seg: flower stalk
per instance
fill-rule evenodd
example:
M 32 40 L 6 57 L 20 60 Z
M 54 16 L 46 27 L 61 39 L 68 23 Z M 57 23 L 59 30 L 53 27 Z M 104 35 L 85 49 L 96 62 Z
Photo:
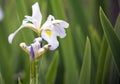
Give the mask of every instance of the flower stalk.
M 37 58 L 35 61 L 35 69 L 36 77 L 36 81 L 35 79 L 36 84 L 39 84 L 39 65 L 38 67 L 39 63 Z
M 38 72 L 39 74 L 38 69 L 38 61 L 34 59 L 35 60 L 30 61 L 30 84 L 38 84 Z
M 35 78 L 36 80 L 35 71 L 35 60 L 31 60 L 30 63 L 30 84 L 35 84 Z
M 39 80 L 38 82 L 39 78 L 39 70 L 38 63 L 39 65 L 38 60 L 39 59 L 34 59 L 30 61 L 30 84 L 39 84 Z

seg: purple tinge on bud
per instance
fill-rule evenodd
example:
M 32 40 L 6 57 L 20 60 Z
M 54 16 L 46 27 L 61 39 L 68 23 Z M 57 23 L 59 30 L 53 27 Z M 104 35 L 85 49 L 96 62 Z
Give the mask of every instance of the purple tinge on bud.
M 45 41 L 43 37 L 42 40 L 43 41 Z
M 34 51 L 32 45 L 30 48 L 30 55 L 33 60 L 35 56 L 34 55 Z

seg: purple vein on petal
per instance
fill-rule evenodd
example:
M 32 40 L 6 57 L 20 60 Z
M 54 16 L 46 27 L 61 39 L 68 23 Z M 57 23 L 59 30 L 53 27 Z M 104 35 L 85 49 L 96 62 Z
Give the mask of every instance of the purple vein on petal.
M 34 51 L 32 45 L 30 48 L 30 55 L 33 60 L 34 58 Z

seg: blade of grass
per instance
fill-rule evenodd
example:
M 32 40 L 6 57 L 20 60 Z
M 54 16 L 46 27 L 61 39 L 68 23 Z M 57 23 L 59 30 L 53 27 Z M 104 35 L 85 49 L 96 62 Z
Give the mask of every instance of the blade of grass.
M 112 84 L 117 84 L 119 82 L 119 78 L 118 80 L 119 76 L 116 69 L 115 65 L 116 64 L 112 62 L 114 61 L 112 58 L 111 63 L 110 73 L 109 80 L 111 81 L 108 81 Z M 119 25 L 120 21 L 120 14 L 119 14 L 116 21 L 114 29 L 119 39 L 120 39 L 120 23 Z M 106 81 L 106 80 L 105 79 L 105 81 Z
M 73 43 L 74 49 L 74 50 L 77 60 L 79 70 L 80 68 L 81 70 L 82 61 L 84 53 L 85 45 L 85 41 L 84 43 L 85 40 L 83 35 L 84 35 L 80 27 L 77 25 L 78 26 L 74 27 L 76 29 L 72 29 L 74 30 L 70 32 L 74 34 L 72 34 L 74 45 Z M 75 26 L 75 25 L 74 24 L 74 26 Z M 71 28 L 72 28 L 72 27 L 71 26 Z M 77 38 L 76 39 L 76 37 L 77 37 Z M 79 46 L 78 47 L 78 45 L 79 45 Z
M 103 71 L 104 65 L 106 54 L 108 47 L 107 41 L 106 40 L 104 36 L 103 37 L 103 38 L 100 50 L 100 54 L 98 60 L 98 64 L 96 76 L 96 84 L 101 84 L 102 80 Z
M 97 63 L 100 49 L 100 43 L 101 39 L 98 33 L 92 25 L 90 25 L 89 28 L 89 35 L 91 40 L 91 44 L 93 56 L 95 60 L 94 61 L 96 65 Z
M 120 39 L 120 14 L 119 14 L 115 24 L 115 31 L 119 39 Z
M 105 58 L 106 56 L 105 60 L 103 72 L 102 80 L 101 84 L 109 84 L 109 79 L 110 73 L 111 61 L 112 54 L 111 53 L 110 48 L 108 48 L 107 51 Z
M 116 66 L 118 70 L 119 76 L 120 74 L 120 60 L 119 62 L 120 58 L 120 55 L 119 57 L 120 53 L 120 41 L 115 32 L 113 29 L 113 28 L 110 22 L 107 18 L 102 9 L 101 7 L 99 11 L 100 15 L 100 18 L 103 30 L 104 30 L 105 36 L 110 47 L 114 58 L 114 60 L 116 64 Z
M 0 84 L 5 84 L 1 73 L 0 71 Z
M 46 75 L 46 84 L 54 84 L 55 82 L 57 70 L 58 65 L 59 61 L 59 57 L 58 50 L 57 53 L 56 51 L 53 59 L 48 69 L 48 71 Z
M 11 62 L 12 56 L 10 56 L 10 49 L 7 39 L 7 34 L 8 30 L 6 29 L 10 26 L 7 26 L 11 24 L 8 24 L 11 22 L 9 21 L 5 20 L 9 18 L 8 17 L 4 17 L 5 18 L 1 21 L 0 22 L 0 29 L 1 27 L 0 35 L 1 33 L 0 37 L 1 41 L 0 39 L 0 46 L 1 44 L 0 49 L 0 54 L 1 52 L 0 57 L 0 68 L 1 74 L 5 84 L 9 84 L 11 82 L 13 84 L 14 84 L 13 80 L 14 82 L 13 75 L 13 68 L 10 67 L 13 67 Z M 5 8 L 3 9 L 4 15 L 5 16 L 8 14 L 9 15 L 11 14 L 7 12 L 7 11 L 11 10 L 11 6 L 9 7 L 8 5 L 7 9 Z M 5 3 L 0 3 L 3 4 L 4 7 L 8 4 L 6 3 L 4 4 Z M 13 1 L 9 2 L 11 3 L 7 2 L 11 5 L 13 4 Z M 10 17 L 9 20 L 11 20 Z
M 109 48 L 105 50 L 106 47 L 105 46 L 103 46 L 103 49 L 102 49 L 103 51 L 107 52 L 106 55 L 101 55 L 99 56 L 99 62 L 98 63 L 100 64 L 98 65 L 98 71 L 100 71 L 101 70 L 101 72 L 97 72 L 97 76 L 98 78 L 97 79 L 98 81 L 97 84 L 101 84 L 102 83 L 102 84 L 107 84 L 109 80 L 109 74 L 110 74 L 110 64 L 111 62 L 110 62 L 111 60 L 110 59 L 111 59 L 110 49 Z M 120 28 L 119 22 L 120 22 L 120 16 L 119 15 L 117 21 L 116 22 L 115 28 L 114 28 L 117 35 L 118 35 L 119 38 L 119 28 Z M 107 43 L 105 45 L 107 45 Z M 103 68 L 104 65 L 104 68 Z M 103 73 L 100 73 L 103 72 Z M 104 60 L 104 59 L 106 59 Z M 102 59 L 101 59 L 102 58 Z M 101 60 L 101 61 L 100 61 Z M 101 67 L 100 66 L 101 66 Z M 111 72 L 112 73 L 112 72 Z M 98 75 L 99 74 L 99 75 Z M 114 74 L 115 75 L 115 74 Z
M 96 75 L 95 77 L 95 75 L 97 71 L 98 57 L 99 57 L 100 45 L 101 39 L 98 33 L 93 26 L 94 25 L 89 25 L 88 31 L 90 39 L 91 39 L 91 50 L 92 56 L 91 57 L 92 61 L 91 66 L 91 84 L 94 84 L 95 82 Z
M 74 43 L 76 54 L 81 56 L 81 60 L 83 57 L 82 57 L 84 54 L 84 49 L 85 47 L 84 48 L 85 44 L 84 40 L 85 42 L 84 35 L 81 29 L 83 29 L 77 25 L 77 27 L 74 27 L 76 28 L 72 31 L 74 32 L 70 31 L 74 34 L 72 34 L 73 36 Z M 77 38 L 76 39 L 76 37 L 77 37 Z M 78 45 L 79 45 L 79 46 L 78 47 Z
M 72 8 L 72 12 L 73 12 L 75 17 L 74 18 L 76 19 L 76 23 L 81 26 L 81 29 L 84 34 L 84 37 L 85 39 L 88 33 L 88 31 L 87 27 L 88 29 L 87 22 L 83 9 L 84 10 L 80 5 L 79 1 L 77 0 L 70 0 L 70 5 Z
M 88 37 L 87 37 L 85 49 L 84 53 L 83 62 L 80 74 L 80 82 L 79 80 L 80 83 L 78 84 L 90 84 L 90 82 L 91 76 L 90 78 L 91 74 L 91 45 Z

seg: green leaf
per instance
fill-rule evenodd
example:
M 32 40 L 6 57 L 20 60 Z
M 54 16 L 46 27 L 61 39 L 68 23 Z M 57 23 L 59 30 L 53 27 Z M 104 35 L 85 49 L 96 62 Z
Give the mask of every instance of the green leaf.
M 19 19 L 21 22 L 24 17 L 24 14 L 25 16 L 27 9 L 26 11 L 25 1 L 21 0 L 21 1 L 16 0 L 16 5 L 19 18 Z
M 56 76 L 58 64 L 59 62 L 59 57 L 58 50 L 57 53 L 56 51 L 53 59 L 48 69 L 48 71 L 46 75 L 46 84 L 54 84 Z
M 108 46 L 107 42 L 105 38 L 105 36 L 103 36 L 103 39 L 101 43 L 100 51 L 99 55 L 100 53 L 98 60 L 98 64 L 96 76 L 96 84 L 101 84 L 102 80 L 103 72 L 104 66 L 106 55 L 107 49 L 108 51 Z
M 5 84 L 1 73 L 0 71 L 0 84 Z
M 52 7 L 53 14 L 60 18 L 63 18 L 61 19 L 65 18 L 64 10 L 63 9 L 63 5 L 61 0 L 51 0 L 50 3 Z
M 117 20 L 115 24 L 115 31 L 119 39 L 120 39 L 120 15 L 119 13 Z
M 119 80 L 118 80 L 119 74 L 117 73 L 117 70 L 114 62 L 114 59 L 109 60 L 112 62 L 110 63 L 110 68 L 107 69 L 110 69 L 109 71 L 106 70 L 107 67 L 105 66 L 104 72 L 103 72 L 103 79 L 102 82 L 103 84 L 107 84 L 108 80 L 111 80 L 109 81 L 111 84 L 117 84 Z M 120 39 L 120 14 L 118 16 L 115 25 L 114 29 L 119 39 Z M 108 72 L 110 73 L 108 74 Z M 107 66 L 108 66 L 108 65 Z M 106 72 L 105 71 L 106 71 Z M 110 71 L 110 72 L 109 72 Z M 105 73 L 104 72 L 105 72 Z M 109 78 L 109 79 L 108 78 Z M 107 79 L 108 79 L 108 80 Z
M 72 33 L 74 42 L 75 51 L 76 55 L 82 60 L 84 52 L 85 46 L 85 44 L 86 38 L 85 38 L 83 33 L 81 29 L 83 29 L 81 27 L 77 25 L 78 26 L 74 27 L 76 28 L 71 31 L 73 34 Z M 71 28 L 75 26 L 74 24 Z M 76 37 L 77 37 L 77 38 L 76 39 Z M 78 47 L 78 45 L 79 45 L 79 46 Z
M 100 15 L 100 18 L 103 30 L 105 34 L 105 36 L 110 47 L 114 58 L 115 64 L 116 62 L 116 67 L 117 67 L 119 74 L 120 72 L 120 41 L 115 32 L 113 29 L 113 28 L 110 22 L 104 13 L 101 7 L 99 11 Z
M 76 0 L 69 0 L 70 2 L 70 7 L 73 7 L 70 9 L 72 9 L 71 13 L 73 13 L 75 17 L 71 19 L 75 19 L 77 24 L 81 26 L 81 29 L 84 34 L 84 38 L 86 38 L 88 31 L 87 20 L 85 15 L 84 10 L 80 5 L 80 2 L 82 1 Z
M 90 84 L 91 68 L 91 46 L 88 36 L 87 39 L 84 53 L 83 62 L 80 74 L 80 84 Z
M 105 60 L 103 72 L 102 75 L 103 73 L 102 79 L 101 83 L 102 82 L 101 84 L 108 84 L 109 82 L 108 83 L 110 75 L 111 62 L 111 58 L 112 56 L 111 55 L 110 48 L 108 48 L 106 54 L 105 58 L 106 56 Z
M 94 59 L 95 65 L 98 60 L 98 57 L 100 49 L 100 45 L 101 39 L 98 33 L 94 27 L 92 26 L 94 25 L 90 25 L 89 28 L 89 34 L 91 41 L 91 46 L 93 54 L 93 56 L 95 60 Z

